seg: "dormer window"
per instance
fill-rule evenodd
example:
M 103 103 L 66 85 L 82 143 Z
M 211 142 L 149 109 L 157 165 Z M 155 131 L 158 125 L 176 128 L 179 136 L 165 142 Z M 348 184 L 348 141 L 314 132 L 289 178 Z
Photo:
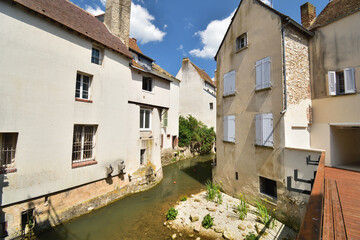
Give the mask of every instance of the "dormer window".
M 153 88 L 153 79 L 150 77 L 143 77 L 142 82 L 142 89 L 146 91 L 152 92 Z
M 236 43 L 236 51 L 238 51 L 246 47 L 247 47 L 247 33 L 245 33 L 243 34 L 238 37 L 237 36 Z
M 101 65 L 102 63 L 102 53 L 101 49 L 94 47 L 93 46 L 92 51 L 91 62 L 96 64 Z

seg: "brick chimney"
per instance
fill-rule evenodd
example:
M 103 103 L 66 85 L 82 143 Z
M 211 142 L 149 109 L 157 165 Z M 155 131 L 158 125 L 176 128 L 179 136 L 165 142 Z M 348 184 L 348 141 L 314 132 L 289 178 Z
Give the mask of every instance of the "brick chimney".
M 120 38 L 128 48 L 129 44 L 130 20 L 131 6 L 131 0 L 106 0 L 106 9 L 104 21 L 105 24 L 112 34 Z
M 301 22 L 304 28 L 309 28 L 313 21 L 316 17 L 316 7 L 310 3 L 308 2 L 307 2 L 301 6 Z

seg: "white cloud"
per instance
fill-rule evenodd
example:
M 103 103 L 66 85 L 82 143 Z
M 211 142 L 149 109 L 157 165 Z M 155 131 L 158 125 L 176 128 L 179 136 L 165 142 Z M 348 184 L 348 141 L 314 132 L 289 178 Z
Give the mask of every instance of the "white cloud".
M 167 34 L 158 28 L 151 22 L 155 20 L 154 16 L 150 15 L 148 11 L 140 5 L 135 5 L 137 4 L 132 3 L 131 8 L 130 31 L 130 35 L 138 40 L 142 44 L 143 44 L 154 41 L 162 41 L 164 36 Z
M 164 30 L 169 26 L 167 24 L 164 24 L 163 28 Z
M 106 7 L 106 0 L 100 0 L 101 4 L 105 7 Z
M 92 7 L 88 5 L 85 5 L 85 10 L 90 13 L 96 16 L 104 13 L 104 12 L 99 6 L 95 5 L 95 8 Z
M 261 0 L 262 2 L 270 6 L 272 5 L 271 2 L 271 0 Z
M 180 46 L 175 50 L 183 50 L 183 45 L 181 43 Z
M 235 12 L 234 10 L 227 18 L 220 20 L 214 20 L 210 22 L 207 26 L 205 30 L 196 32 L 193 36 L 199 36 L 201 40 L 203 47 L 202 49 L 194 49 L 189 52 L 191 55 L 196 57 L 203 58 L 213 58 L 215 55 L 223 38 L 230 23 L 232 17 Z

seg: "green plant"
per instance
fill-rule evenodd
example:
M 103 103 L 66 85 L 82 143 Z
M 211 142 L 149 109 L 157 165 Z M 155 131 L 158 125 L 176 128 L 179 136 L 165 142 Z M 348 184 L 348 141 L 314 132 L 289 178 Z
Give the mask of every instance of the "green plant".
M 209 215 L 211 214 L 207 214 L 203 219 L 202 224 L 203 227 L 207 229 L 208 229 L 213 226 L 213 222 L 214 218 Z
M 244 195 L 240 194 L 239 196 L 240 200 L 240 202 L 238 206 L 237 205 L 238 214 L 239 212 L 239 217 L 242 221 L 243 220 L 246 218 L 248 212 L 248 208 L 247 208 L 245 199 Z
M 166 215 L 166 219 L 169 220 L 175 220 L 178 214 L 178 212 L 175 208 L 171 207 L 168 211 Z
M 261 202 L 260 201 L 256 201 L 256 207 L 257 209 L 256 214 L 258 215 L 259 219 L 266 227 L 273 228 L 274 226 L 274 220 L 270 214 L 269 213 L 266 206 Z
M 172 158 L 172 162 L 176 162 L 176 158 Z
M 245 240 L 257 240 L 258 239 L 256 235 L 253 233 L 251 232 L 247 234 Z
M 203 155 L 210 153 L 214 144 L 216 135 L 213 127 L 209 128 L 204 124 L 200 121 L 199 121 L 194 117 L 190 115 L 187 117 L 180 116 L 179 121 L 179 147 L 190 147 L 191 151 L 198 152 Z
M 181 201 L 186 201 L 187 199 L 186 195 L 185 197 L 184 195 L 181 199 Z

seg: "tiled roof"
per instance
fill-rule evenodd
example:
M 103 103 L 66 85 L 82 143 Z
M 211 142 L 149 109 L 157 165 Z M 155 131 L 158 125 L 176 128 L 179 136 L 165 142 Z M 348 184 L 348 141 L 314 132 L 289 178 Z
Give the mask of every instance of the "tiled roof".
M 39 14 L 49 18 L 56 22 L 93 40 L 105 46 L 130 58 L 132 58 L 132 56 L 125 44 L 117 37 L 111 34 L 103 23 L 99 21 L 91 14 L 70 2 L 66 0 L 11 0 L 14 2 L 34 11 Z
M 142 53 L 141 49 L 139 48 L 137 44 L 137 40 L 134 38 L 129 38 L 129 48 L 130 48 L 140 53 Z
M 190 60 L 190 62 L 194 68 L 195 68 L 199 75 L 203 80 L 209 84 L 214 87 L 216 87 L 215 84 L 215 83 L 205 71 L 201 69 L 193 63 Z
M 310 29 L 314 29 L 328 24 L 339 19 L 349 15 L 358 11 L 360 11 L 360 0 L 334 0 L 329 2 L 323 10 L 318 16 L 315 20 L 315 21 L 310 27 Z

